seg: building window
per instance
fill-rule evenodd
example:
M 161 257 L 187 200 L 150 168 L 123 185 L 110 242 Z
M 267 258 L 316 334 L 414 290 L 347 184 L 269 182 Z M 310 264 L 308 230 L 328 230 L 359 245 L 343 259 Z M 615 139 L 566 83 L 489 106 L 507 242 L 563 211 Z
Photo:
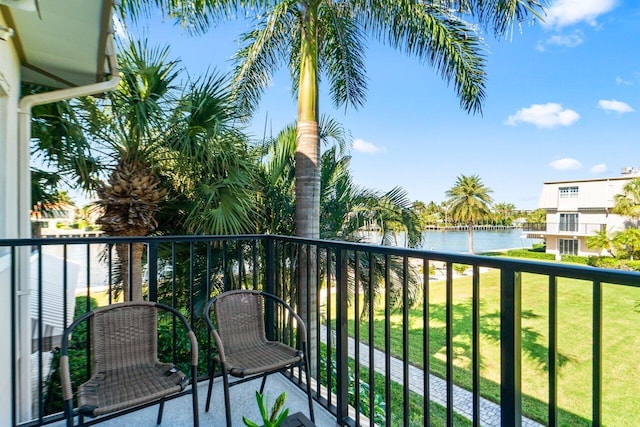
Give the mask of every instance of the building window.
M 577 239 L 559 239 L 559 253 L 562 255 L 578 255 L 579 243 Z
M 572 213 L 570 214 L 560 214 L 559 231 L 578 232 L 578 213 Z
M 570 187 L 561 187 L 559 188 L 560 198 L 577 198 L 578 196 L 578 188 L 577 186 L 574 186 Z

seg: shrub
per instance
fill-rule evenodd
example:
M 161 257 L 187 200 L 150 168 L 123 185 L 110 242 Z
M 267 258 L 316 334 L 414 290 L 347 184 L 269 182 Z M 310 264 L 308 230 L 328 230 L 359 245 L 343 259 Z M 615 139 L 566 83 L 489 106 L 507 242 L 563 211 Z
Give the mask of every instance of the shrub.
M 468 266 L 464 264 L 459 264 L 455 263 L 457 264 L 453 264 L 453 269 L 457 274 L 462 275 L 468 268 Z
M 509 256 L 525 258 L 533 259 L 546 260 L 555 260 L 555 255 L 548 253 L 525 249 L 516 249 L 512 250 L 506 251 L 506 255 Z
M 587 265 L 588 263 L 588 257 L 583 256 L 569 255 L 561 255 L 561 260 L 565 262 L 569 262 L 574 263 Z

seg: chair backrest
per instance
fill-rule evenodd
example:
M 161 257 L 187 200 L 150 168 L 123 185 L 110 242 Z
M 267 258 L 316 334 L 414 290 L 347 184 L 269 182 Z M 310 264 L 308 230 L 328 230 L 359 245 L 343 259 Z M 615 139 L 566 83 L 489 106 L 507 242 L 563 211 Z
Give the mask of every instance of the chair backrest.
M 127 302 L 96 309 L 91 321 L 91 325 L 93 349 L 93 364 L 94 372 L 102 372 L 117 368 L 158 363 L 157 356 L 157 326 L 158 314 L 155 303 L 141 302 Z
M 264 315 L 264 298 L 260 293 L 249 291 L 232 291 L 218 296 L 213 306 L 213 310 L 218 332 L 222 340 L 226 352 L 244 351 L 260 343 L 266 342 Z

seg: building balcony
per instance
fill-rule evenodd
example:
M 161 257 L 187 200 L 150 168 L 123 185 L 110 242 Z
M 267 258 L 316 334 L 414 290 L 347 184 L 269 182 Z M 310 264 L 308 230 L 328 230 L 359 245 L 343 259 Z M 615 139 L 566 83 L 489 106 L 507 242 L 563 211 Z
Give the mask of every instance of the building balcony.
M 549 235 L 583 236 L 591 236 L 601 231 L 606 229 L 606 224 L 592 223 L 571 224 L 561 223 L 542 223 L 540 224 L 525 224 L 523 227 L 523 232 L 532 235 L 540 236 Z
M 117 303 L 122 297 L 119 267 L 133 271 L 133 261 L 120 267 L 115 247 L 120 244 L 132 253 L 134 245 L 143 245 L 142 277 L 145 298 L 176 307 L 187 316 L 199 341 L 201 359 L 199 365 L 200 388 L 208 386 L 207 362 L 216 351 L 203 320 L 203 303 L 223 290 L 246 288 L 267 290 L 290 302 L 306 320 L 311 339 L 312 383 L 318 425 L 427 425 L 429 420 L 439 424 L 484 425 L 622 425 L 639 412 L 640 388 L 635 378 L 640 339 L 630 324 L 637 320 L 637 306 L 632 302 L 640 300 L 640 274 L 579 266 L 289 237 L 262 235 L 256 236 L 178 236 L 131 238 L 88 238 L 0 240 L 0 273 L 4 286 L 12 288 L 10 353 L 12 362 L 9 413 L 1 415 L 15 426 L 60 425 L 63 419 L 56 396 L 52 361 L 61 331 L 78 315 L 97 305 Z M 307 411 L 297 371 L 267 379 L 271 399 L 286 390 L 290 413 Z M 234 425 L 240 425 L 243 414 L 258 421 L 254 392 L 259 386 L 251 382 L 231 389 Z M 163 426 L 190 424 L 191 407 L 184 396 L 166 404 Z M 221 425 L 224 415 L 219 377 L 214 385 L 214 408 L 204 414 L 205 391 L 200 393 L 202 425 Z M 108 421 L 108 425 L 149 425 L 155 421 L 155 406 Z M 178 359 L 180 352 L 170 328 L 166 329 L 166 357 Z M 19 279 L 24 259 L 31 263 L 30 292 Z M 19 348 L 31 349 L 31 365 L 26 370 Z M 81 364 L 73 375 L 86 375 L 88 364 Z

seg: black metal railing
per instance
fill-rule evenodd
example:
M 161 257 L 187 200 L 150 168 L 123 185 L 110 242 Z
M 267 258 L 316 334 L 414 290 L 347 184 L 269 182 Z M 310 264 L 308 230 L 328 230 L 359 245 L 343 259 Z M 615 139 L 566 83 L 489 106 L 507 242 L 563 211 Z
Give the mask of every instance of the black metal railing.
M 541 231 L 543 232 L 547 230 L 547 224 L 545 223 L 526 223 L 522 225 L 522 230 L 526 232 L 527 231 Z
M 523 309 L 523 289 L 535 285 L 546 298 L 544 343 L 545 355 L 536 355 L 547 367 L 546 398 L 536 402 L 545 408 L 543 413 L 524 414 L 544 424 L 559 425 L 559 413 L 572 412 L 558 401 L 559 371 L 566 358 L 560 350 L 559 314 L 567 300 L 567 283 L 590 291 L 590 299 L 583 304 L 591 316 L 588 338 L 592 341 L 591 354 L 590 414 L 581 418 L 599 426 L 603 420 L 603 361 L 612 356 L 603 344 L 604 289 L 640 288 L 640 274 L 587 267 L 329 241 L 262 235 L 258 236 L 194 236 L 134 238 L 98 238 L 0 240 L 9 271 L 1 286 L 12 287 L 12 332 L 26 319 L 19 314 L 28 308 L 32 337 L 12 336 L 12 425 L 43 425 L 63 419 L 53 400 L 49 355 L 61 330 L 72 321 L 77 296 L 76 314 L 92 309 L 92 298 L 100 304 L 110 304 L 122 297 L 122 277 L 129 277 L 127 285 L 134 291 L 134 246 L 139 243 L 144 249 L 142 276 L 144 298 L 160 301 L 179 309 L 188 317 L 203 349 L 200 378 L 207 379 L 207 362 L 214 350 L 201 314 L 207 299 L 224 290 L 243 288 L 264 289 L 281 297 L 301 311 L 311 333 L 311 354 L 315 399 L 345 425 L 427 425 L 435 413 L 449 426 L 461 412 L 455 407 L 454 390 L 456 382 L 465 385 L 471 393 L 470 423 L 481 425 L 481 398 L 493 387 L 499 391 L 491 397 L 499 405 L 501 426 L 518 426 L 522 421 L 523 400 L 522 371 L 523 351 L 526 359 L 531 330 L 522 321 L 531 317 L 530 309 Z M 25 382 L 17 361 L 19 343 L 31 342 L 36 361 L 35 388 L 26 393 L 33 398 L 34 406 L 24 414 Z M 484 379 L 481 343 L 487 337 L 499 347 L 498 378 Z M 166 350 L 177 364 L 182 356 L 175 331 L 167 330 Z M 431 401 L 439 398 L 430 391 L 434 379 L 444 380 L 443 408 Z M 25 259 L 32 263 L 30 283 L 22 283 Z M 116 247 L 125 246 L 129 262 L 120 266 Z M 294 340 L 294 332 L 283 323 L 279 331 Z M 29 307 L 17 295 L 29 295 L 24 286 L 32 288 Z M 290 378 L 300 385 L 299 373 L 291 372 Z M 467 327 L 464 343 L 460 344 L 460 330 Z M 483 306 L 495 306 L 497 311 L 487 312 Z M 459 367 L 460 359 L 469 359 L 464 368 Z M 411 373 L 422 372 L 419 382 Z

